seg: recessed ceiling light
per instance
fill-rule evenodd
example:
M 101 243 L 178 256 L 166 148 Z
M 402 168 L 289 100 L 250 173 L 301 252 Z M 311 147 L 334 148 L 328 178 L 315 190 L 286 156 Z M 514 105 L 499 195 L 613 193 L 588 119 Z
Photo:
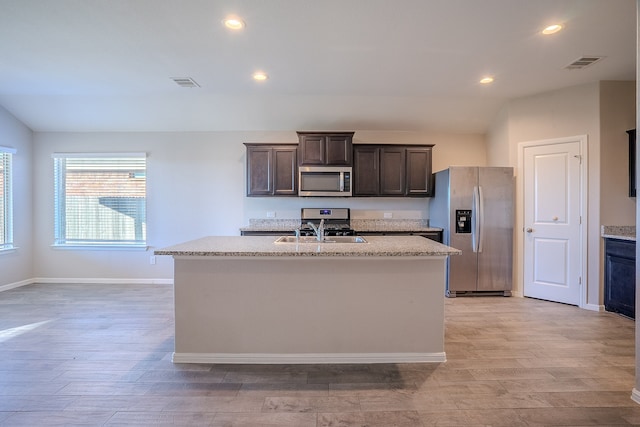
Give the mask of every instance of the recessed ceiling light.
M 225 18 L 223 22 L 226 27 L 233 30 L 239 30 L 245 27 L 245 24 L 243 20 L 239 18 L 234 16 L 230 16 L 230 17 Z
M 546 35 L 550 35 L 558 32 L 563 29 L 563 26 L 559 24 L 554 24 L 548 26 L 542 30 L 542 33 Z
M 481 84 L 489 84 L 493 82 L 494 80 L 494 78 L 489 76 L 482 78 L 480 81 Z
M 257 71 L 259 72 L 255 72 L 252 76 L 253 79 L 257 81 L 263 81 L 268 79 L 268 75 L 265 73 L 261 71 Z

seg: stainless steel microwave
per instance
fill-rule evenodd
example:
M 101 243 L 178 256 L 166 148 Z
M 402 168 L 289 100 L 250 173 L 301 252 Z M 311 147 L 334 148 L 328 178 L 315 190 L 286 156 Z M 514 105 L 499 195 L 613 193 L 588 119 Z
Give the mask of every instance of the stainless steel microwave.
M 300 196 L 342 197 L 352 196 L 352 167 L 332 166 L 301 166 L 299 169 L 298 194 Z

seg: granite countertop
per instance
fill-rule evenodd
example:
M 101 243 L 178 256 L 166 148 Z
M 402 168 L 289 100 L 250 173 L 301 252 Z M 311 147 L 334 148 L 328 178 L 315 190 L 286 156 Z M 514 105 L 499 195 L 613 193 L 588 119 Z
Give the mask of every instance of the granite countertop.
M 350 219 L 350 226 L 357 232 L 412 232 L 435 231 L 442 231 L 442 228 L 430 227 L 427 220 L 413 219 Z M 290 232 L 301 226 L 301 221 L 294 219 L 250 219 L 248 226 L 240 228 L 240 231 L 275 231 Z
M 155 255 L 190 256 L 223 256 L 246 257 L 288 257 L 292 256 L 337 257 L 351 256 L 356 257 L 415 257 L 459 255 L 462 251 L 419 236 L 366 236 L 367 243 L 274 243 L 275 236 L 210 236 L 153 251 Z
M 612 238 L 616 239 L 625 240 L 636 241 L 636 226 L 620 226 L 602 225 L 601 228 L 601 236 L 604 238 Z

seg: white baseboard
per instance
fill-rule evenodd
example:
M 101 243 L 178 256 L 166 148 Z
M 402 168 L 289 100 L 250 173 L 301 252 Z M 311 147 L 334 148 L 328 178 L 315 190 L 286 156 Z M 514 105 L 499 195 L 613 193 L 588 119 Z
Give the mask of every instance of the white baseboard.
M 173 279 L 138 279 L 116 278 L 43 278 L 41 277 L 32 279 L 32 283 L 57 284 L 162 284 L 173 285 Z
M 446 353 L 352 353 L 291 354 L 272 354 L 250 353 L 233 354 L 229 353 L 173 353 L 172 362 L 177 363 L 231 364 L 342 364 L 403 363 L 437 363 L 446 362 Z
M 631 400 L 632 400 L 637 403 L 640 404 L 640 390 L 633 388 L 631 396 Z
M 24 281 L 15 282 L 13 283 L 0 286 L 0 292 L 28 285 L 34 283 L 33 279 L 22 280 Z
M 592 311 L 601 312 L 605 311 L 605 309 L 603 305 L 591 304 L 586 304 L 581 307 L 581 308 Z
M 102 278 L 48 278 L 38 277 L 0 286 L 0 292 L 36 283 L 51 284 L 102 284 L 106 285 L 111 284 L 150 284 L 173 285 L 173 279 L 124 279 Z

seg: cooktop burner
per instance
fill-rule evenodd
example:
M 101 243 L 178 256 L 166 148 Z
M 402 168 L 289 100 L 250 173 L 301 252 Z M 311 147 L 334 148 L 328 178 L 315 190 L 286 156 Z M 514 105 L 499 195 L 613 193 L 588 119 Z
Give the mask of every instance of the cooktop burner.
M 350 210 L 347 208 L 302 208 L 301 213 L 301 235 L 314 235 L 313 228 L 308 223 L 312 223 L 317 227 L 324 218 L 324 225 L 325 235 L 330 236 L 338 236 L 342 235 L 347 236 L 356 234 L 354 230 L 350 228 Z

